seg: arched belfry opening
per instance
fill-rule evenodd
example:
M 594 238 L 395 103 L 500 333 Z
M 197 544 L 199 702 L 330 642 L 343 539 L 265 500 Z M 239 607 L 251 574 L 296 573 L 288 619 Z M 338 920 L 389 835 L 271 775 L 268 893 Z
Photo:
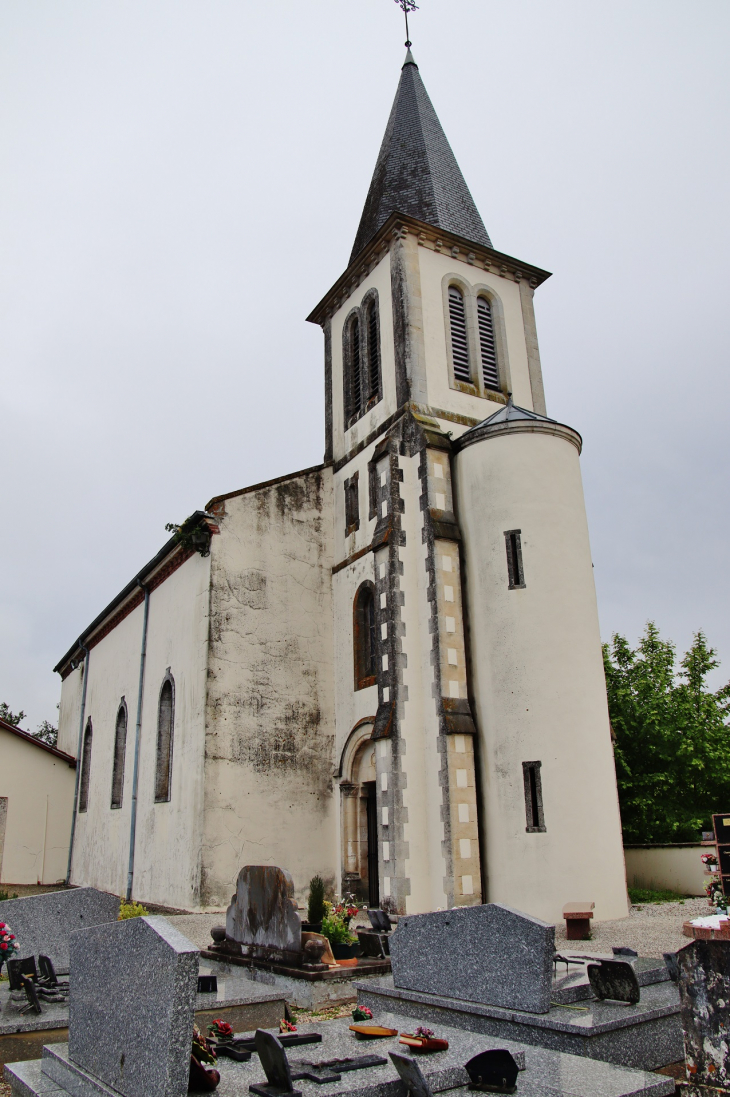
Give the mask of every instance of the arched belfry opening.
M 371 907 L 379 905 L 377 798 L 375 745 L 371 737 L 375 717 L 359 722 L 349 736 L 342 755 L 340 771 L 342 863 L 342 894 L 350 893 Z

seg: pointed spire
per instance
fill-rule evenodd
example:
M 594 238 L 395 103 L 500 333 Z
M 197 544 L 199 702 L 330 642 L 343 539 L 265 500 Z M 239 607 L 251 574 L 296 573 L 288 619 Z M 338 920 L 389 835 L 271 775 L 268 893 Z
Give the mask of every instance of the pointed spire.
M 399 84 L 367 197 L 350 259 L 351 263 L 393 212 L 399 212 L 482 245 L 491 247 L 491 242 L 420 76 L 418 67 L 409 48 L 403 66 Z

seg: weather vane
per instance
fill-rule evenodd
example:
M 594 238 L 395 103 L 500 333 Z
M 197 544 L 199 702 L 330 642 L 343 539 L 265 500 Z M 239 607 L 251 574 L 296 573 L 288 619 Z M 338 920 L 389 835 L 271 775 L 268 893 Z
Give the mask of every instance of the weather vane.
M 406 26 L 406 40 L 405 44 L 408 49 L 412 44 L 409 38 L 408 19 L 408 13 L 418 10 L 418 6 L 415 2 L 415 0 L 395 0 L 395 1 L 404 13 Z

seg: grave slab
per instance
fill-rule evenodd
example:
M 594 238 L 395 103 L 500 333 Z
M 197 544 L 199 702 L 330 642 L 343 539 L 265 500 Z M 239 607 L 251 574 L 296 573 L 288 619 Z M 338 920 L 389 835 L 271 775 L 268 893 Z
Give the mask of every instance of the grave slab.
M 525 1070 L 519 1074 L 517 1097 L 670 1097 L 674 1092 L 674 1079 L 614 1065 L 441 1026 L 437 1033 L 449 1040 L 449 1050 L 426 1056 L 414 1056 L 433 1094 L 448 1092 L 449 1097 L 466 1097 L 474 1092 L 467 1089 L 468 1076 L 464 1065 L 480 1052 L 498 1048 L 509 1050 L 516 1057 L 522 1051 L 525 1057 Z M 307 1097 L 351 1097 L 403 1097 L 403 1087 L 396 1070 L 388 1057 L 388 1051 L 410 1055 L 396 1037 L 374 1041 L 358 1041 L 350 1031 L 347 1018 L 318 1025 L 300 1025 L 301 1032 L 318 1031 L 324 1036 L 315 1058 L 325 1060 L 376 1053 L 389 1060 L 386 1064 L 343 1075 L 341 1082 L 322 1085 L 303 1079 L 293 1083 Z M 246 1064 L 224 1059 L 218 1061 L 221 1080 L 216 1097 L 249 1097 L 249 1085 L 265 1082 L 265 1074 L 256 1055 Z M 45 1090 L 37 1087 L 44 1084 L 38 1063 L 9 1065 L 5 1076 L 12 1086 L 14 1097 L 67 1097 L 69 1089 Z M 425 1020 L 420 1012 L 410 1016 L 382 1013 L 377 1016 L 377 1023 L 411 1032 Z M 289 1049 L 288 1056 L 293 1071 L 299 1058 L 314 1059 L 313 1049 Z M 75 1097 L 116 1097 L 103 1089 L 79 1094 Z M 61 1045 L 48 1050 L 56 1056 L 63 1054 Z
M 496 903 L 402 917 L 389 941 L 394 985 L 400 989 L 460 999 L 468 987 L 468 998 L 474 1002 L 546 1014 L 551 1007 L 552 961 L 555 948 L 555 927 L 500 904 Z
M 88 1076 L 128 1097 L 183 1097 L 187 1093 L 192 1029 L 197 992 L 198 950 L 163 917 L 141 917 L 77 932 L 71 938 L 72 985 L 69 1006 L 69 1061 L 77 1089 L 82 1085 L 77 1078 Z M 63 1086 L 70 1073 L 60 1060 L 51 1055 L 44 1070 Z
M 434 1028 L 446 1025 L 593 1059 L 650 1070 L 684 1058 L 678 991 L 672 982 L 664 982 L 643 988 L 640 1003 L 632 1005 L 585 1001 L 578 1007 L 552 1006 L 547 1014 L 533 1013 L 395 988 L 392 976 L 357 984 L 358 1004 L 369 1006 L 377 1016 L 384 1010 L 412 1017 L 417 1010 L 422 1023 Z
M 58 974 L 69 971 L 69 945 L 71 933 L 100 924 L 116 922 L 119 912 L 119 899 L 91 887 L 83 887 L 31 896 L 0 902 L 0 921 L 9 923 L 20 944 L 19 959 L 43 953 L 50 957 Z

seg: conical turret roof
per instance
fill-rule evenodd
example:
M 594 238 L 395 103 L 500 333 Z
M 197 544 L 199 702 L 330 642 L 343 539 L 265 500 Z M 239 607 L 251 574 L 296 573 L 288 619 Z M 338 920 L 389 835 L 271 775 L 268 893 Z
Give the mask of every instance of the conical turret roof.
M 365 204 L 350 260 L 351 263 L 393 212 L 409 215 L 435 227 L 461 236 L 477 244 L 491 247 L 491 242 L 420 76 L 418 68 L 409 49 Z

